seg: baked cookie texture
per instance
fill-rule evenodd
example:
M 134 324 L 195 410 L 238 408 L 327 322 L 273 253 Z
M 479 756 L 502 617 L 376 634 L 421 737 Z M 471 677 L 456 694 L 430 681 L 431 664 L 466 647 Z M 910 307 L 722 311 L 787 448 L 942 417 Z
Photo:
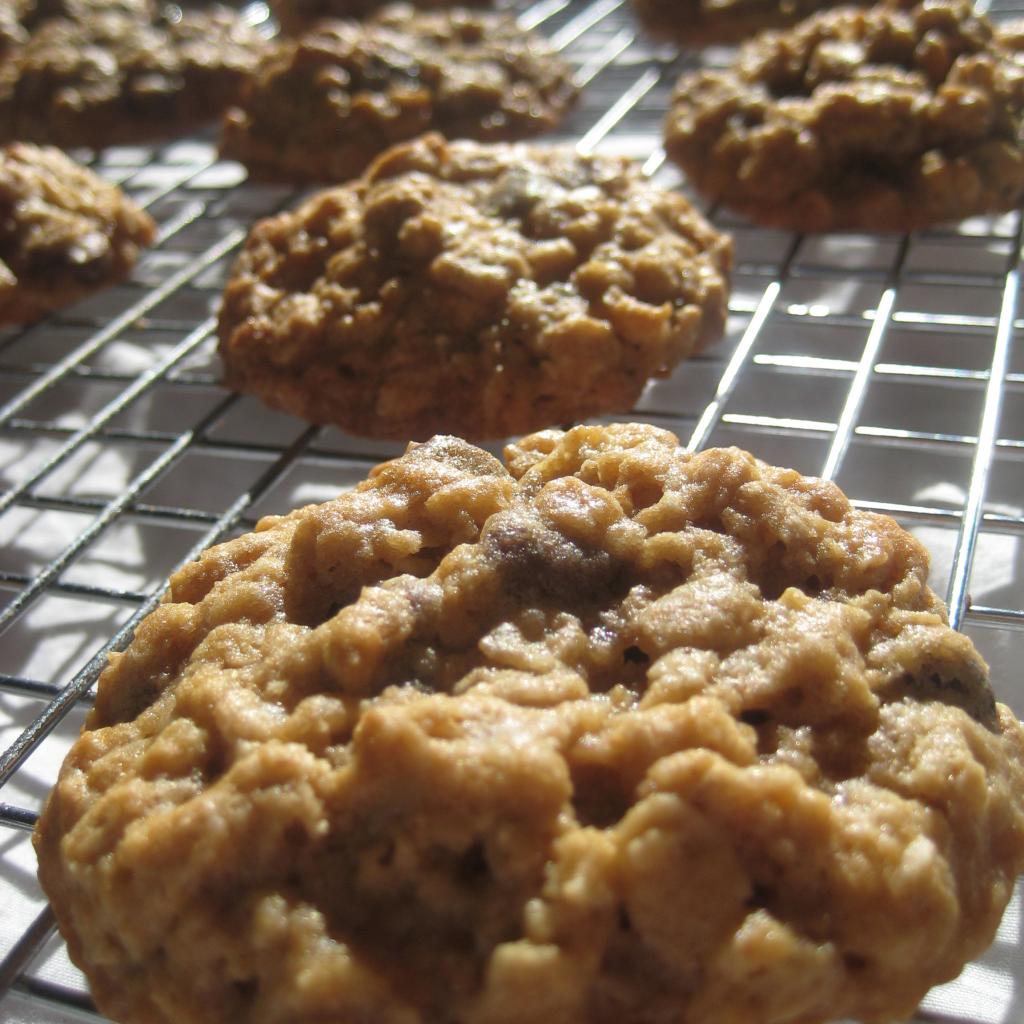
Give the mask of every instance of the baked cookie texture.
M 836 5 L 841 0 L 633 0 L 633 8 L 646 30 L 653 35 L 691 45 L 738 42 L 765 28 L 790 26 L 819 10 Z
M 911 231 L 937 223 L 1016 208 L 1024 197 L 1024 156 L 1021 139 L 1024 98 L 1024 59 L 993 37 L 992 26 L 963 0 L 930 0 L 907 9 L 883 5 L 868 9 L 845 7 L 814 15 L 789 32 L 768 31 L 742 47 L 731 67 L 688 74 L 679 81 L 666 122 L 666 152 L 685 169 L 696 189 L 763 224 L 804 231 L 844 229 Z
M 173 576 L 164 601 L 102 674 L 95 703 L 34 833 L 41 877 L 73 959 L 87 974 L 100 1009 L 121 1022 L 369 1021 L 408 1024 L 633 1024 L 906 1019 L 930 985 L 949 979 L 990 942 L 1024 861 L 1024 732 L 1007 708 L 995 702 L 984 662 L 926 585 L 927 552 L 889 518 L 855 510 L 833 484 L 769 466 L 734 448 L 687 454 L 672 435 L 644 424 L 541 432 L 506 448 L 507 466 L 458 438 L 437 437 L 382 465 L 340 499 L 260 521 L 254 533 L 214 548 Z
M 54 148 L 15 143 L 0 148 L 0 325 L 27 323 L 126 277 L 136 261 L 140 249 L 154 242 L 158 229 L 150 216 L 139 208 L 117 187 L 107 183 Z
M 721 338 L 726 318 L 732 240 L 716 232 L 681 195 L 652 188 L 630 160 L 579 155 L 572 149 L 447 142 L 434 134 L 388 150 L 358 181 L 317 194 L 297 209 L 255 225 L 225 287 L 218 323 L 225 386 L 257 395 L 272 407 L 365 436 L 422 439 L 444 430 L 472 439 L 499 438 L 632 407 L 649 376 L 666 376 L 679 360 Z
M 168 137 L 217 118 L 237 98 L 242 84 L 269 46 L 261 34 L 231 9 L 217 5 L 201 10 L 169 8 L 174 17 L 156 16 L 151 20 L 121 9 L 124 5 L 97 5 L 86 17 L 48 18 L 33 31 L 24 46 L 11 51 L 0 64 L 0 141 L 19 140 L 64 146 L 100 148 L 107 145 Z
M 468 138 L 483 141 L 516 141 L 555 128 L 578 96 L 568 66 L 541 37 L 519 31 L 512 16 L 491 12 L 454 11 L 418 13 L 407 4 L 391 5 L 367 22 L 325 21 L 297 40 L 282 42 L 266 57 L 245 89 L 240 104 L 226 113 L 221 142 L 221 154 L 244 163 L 254 178 L 301 183 L 343 183 L 361 174 L 378 153 L 433 128 L 449 138 Z

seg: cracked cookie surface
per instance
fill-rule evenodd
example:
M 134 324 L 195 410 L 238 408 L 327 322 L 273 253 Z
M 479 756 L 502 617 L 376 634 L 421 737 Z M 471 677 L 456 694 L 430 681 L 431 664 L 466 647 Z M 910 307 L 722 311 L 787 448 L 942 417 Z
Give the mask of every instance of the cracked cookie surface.
M 270 405 L 315 422 L 336 424 L 354 434 L 409 440 L 447 431 L 471 439 L 498 438 L 631 408 L 649 377 L 667 375 L 678 361 L 722 337 L 727 310 L 731 241 L 710 226 L 681 195 L 653 188 L 628 159 L 578 155 L 571 149 L 447 142 L 435 134 L 385 152 L 358 181 L 319 193 L 296 210 L 262 222 L 252 230 L 224 292 L 218 331 L 227 387 L 256 394 Z
M 520 31 L 511 16 L 492 12 L 417 12 L 405 4 L 391 5 L 366 22 L 323 21 L 296 40 L 283 40 L 264 61 L 245 89 L 240 104 L 225 115 L 221 145 L 222 155 L 243 162 L 257 179 L 301 183 L 344 183 L 361 174 L 380 151 L 433 129 L 450 138 L 516 142 L 555 128 L 577 97 L 569 66 L 541 37 Z
M 28 323 L 126 277 L 136 261 L 140 249 L 154 242 L 158 229 L 150 216 L 138 208 L 119 188 L 108 183 L 55 148 L 16 143 L 0 148 L 0 324 Z
M 885 3 L 869 9 L 845 7 L 815 15 L 789 31 L 767 31 L 742 47 L 730 67 L 687 74 L 679 81 L 666 122 L 666 153 L 684 168 L 696 189 L 712 200 L 723 202 L 759 223 L 801 231 L 858 230 L 906 231 L 1018 207 L 1024 195 L 1024 151 L 1021 141 L 1024 113 L 1024 57 L 1011 50 L 1010 38 L 999 40 L 986 18 L 974 15 L 967 0 L 931 0 L 905 9 Z
M 145 15 L 145 6 L 84 4 L 76 17 L 52 17 L 39 24 L 22 47 L 14 48 L 0 64 L 0 141 L 13 139 L 71 147 L 101 148 L 108 145 L 169 137 L 217 118 L 239 95 L 240 88 L 267 48 L 266 40 L 235 11 L 216 5 L 203 10 L 168 8 L 175 16 Z
M 766 465 L 736 448 L 688 454 L 668 432 L 632 424 L 542 432 L 506 448 L 507 466 L 458 438 L 438 437 L 377 468 L 348 495 L 259 523 L 255 532 L 214 548 L 176 574 L 162 603 L 105 671 L 81 737 L 70 751 L 35 832 L 40 874 L 74 961 L 87 973 L 100 1009 L 124 1023 L 373 1021 L 385 1024 L 642 1024 L 763 1024 L 765 1020 L 906 1019 L 929 986 L 950 979 L 990 942 L 1024 860 L 1024 731 L 994 698 L 984 662 L 926 585 L 927 553 L 890 518 L 856 510 L 833 484 Z

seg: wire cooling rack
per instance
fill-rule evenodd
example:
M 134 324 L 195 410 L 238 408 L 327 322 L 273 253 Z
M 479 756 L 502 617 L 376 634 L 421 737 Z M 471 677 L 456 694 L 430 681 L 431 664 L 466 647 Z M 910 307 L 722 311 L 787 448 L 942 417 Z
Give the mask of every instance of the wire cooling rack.
M 293 189 L 251 185 L 238 165 L 217 160 L 214 136 L 208 135 L 154 147 L 120 147 L 75 155 L 127 190 L 159 220 L 161 240 L 142 259 L 131 279 L 30 328 L 0 333 L 0 872 L 0 1021 L 99 1020 L 82 977 L 69 962 L 38 885 L 28 832 L 78 728 L 108 651 L 125 646 L 136 622 L 156 605 L 170 571 L 209 545 L 247 530 L 261 515 L 332 498 L 402 446 L 356 439 L 264 409 L 255 400 L 219 390 L 214 311 L 234 254 L 252 221 L 299 201 Z M 1016 213 L 912 235 L 803 235 L 754 228 L 724 211 L 709 210 L 712 219 L 735 235 L 737 264 L 726 340 L 646 389 L 632 415 L 672 430 L 694 448 L 735 443 L 770 461 L 835 479 L 858 506 L 892 514 L 925 543 L 933 555 L 932 586 L 947 595 L 952 623 L 969 634 L 990 663 L 999 698 L 1024 715 L 1020 665 L 1024 651 L 1024 320 L 1017 319 L 1021 217 Z M 659 185 L 681 187 L 681 176 L 662 158 L 659 129 L 671 88 L 680 71 L 729 59 L 724 48 L 682 55 L 641 35 L 624 0 L 545 0 L 519 13 L 521 27 L 544 30 L 573 62 L 584 97 L 559 137 L 581 148 L 638 157 Z M 1024 1021 L 1024 942 L 1019 888 L 990 951 L 955 982 L 932 991 L 917 1019 L 993 1024 Z M 991 15 L 1020 14 L 1004 0 L 992 0 Z M 267 14 L 260 3 L 247 9 L 255 21 Z

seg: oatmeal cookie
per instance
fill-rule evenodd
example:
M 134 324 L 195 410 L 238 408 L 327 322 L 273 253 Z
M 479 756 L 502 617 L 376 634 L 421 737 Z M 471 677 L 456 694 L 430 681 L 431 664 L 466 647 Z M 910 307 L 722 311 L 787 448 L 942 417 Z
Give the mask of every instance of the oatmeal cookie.
M 726 317 L 732 241 L 711 228 L 680 194 L 652 188 L 630 160 L 580 156 L 571 149 L 447 142 L 434 135 L 390 149 L 358 181 L 317 194 L 296 210 L 262 222 L 253 229 L 224 292 L 218 331 L 227 387 L 256 394 L 274 408 L 365 436 L 423 439 L 443 429 L 470 438 L 498 438 L 632 407 L 649 376 L 666 376 L 679 360 L 721 338 Z
M 64 146 L 100 148 L 106 145 L 170 136 L 218 117 L 239 95 L 241 85 L 268 47 L 262 36 L 227 7 L 215 6 L 205 10 L 178 10 L 174 18 L 149 20 L 100 6 L 86 19 L 52 18 L 41 23 L 25 45 L 0 64 L 0 140 L 18 139 Z
M 244 92 L 242 102 L 225 115 L 221 154 L 244 163 L 255 178 L 300 183 L 340 183 L 358 176 L 381 150 L 434 128 L 450 138 L 468 138 L 484 141 L 516 141 L 556 127 L 577 96 L 569 67 L 541 38 L 520 31 L 511 16 L 467 11 L 417 13 L 406 4 L 391 5 L 368 23 L 325 21 L 298 40 L 283 42 L 266 58 Z
M 135 205 L 118 187 L 108 184 L 55 148 L 40 148 L 29 144 L 15 143 L 0 149 L 0 325 L 27 323 L 126 277 L 135 262 L 140 248 L 153 243 L 157 229 L 151 217 Z
M 883 4 L 870 9 L 846 7 L 816 15 L 789 32 L 766 32 L 742 48 L 730 68 L 688 74 L 680 80 L 666 124 L 666 152 L 683 167 L 698 190 L 764 224 L 809 232 L 845 229 L 904 231 L 1018 207 L 1024 197 L 1024 114 L 1024 64 L 993 36 L 992 26 L 964 0 L 929 0 L 905 10 Z
M 212 549 L 174 576 L 163 602 L 101 676 L 95 704 L 35 830 L 40 875 L 75 963 L 87 973 L 100 1008 L 124 1024 L 369 1021 L 379 1024 L 632 1024 L 905 1019 L 930 985 L 950 979 L 990 942 L 1024 861 L 1024 729 L 994 697 L 984 662 L 926 585 L 927 552 L 890 518 L 855 510 L 834 484 L 769 466 L 734 448 L 687 454 L 670 433 L 637 424 L 542 432 L 506 449 L 508 467 L 456 437 L 438 437 L 377 468 L 350 494 L 258 523 L 256 532 Z
M 633 0 L 633 7 L 645 29 L 653 35 L 691 45 L 737 42 L 765 28 L 790 26 L 818 10 L 836 5 L 843 0 Z

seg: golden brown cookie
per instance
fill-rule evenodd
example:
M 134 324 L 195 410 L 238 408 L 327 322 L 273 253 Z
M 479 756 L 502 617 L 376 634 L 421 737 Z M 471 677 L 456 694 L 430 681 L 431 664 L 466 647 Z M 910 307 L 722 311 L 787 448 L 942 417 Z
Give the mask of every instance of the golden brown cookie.
M 869 9 L 845 7 L 813 16 L 789 32 L 766 32 L 744 46 L 728 69 L 696 72 L 680 79 L 666 123 L 666 152 L 685 169 L 695 188 L 712 200 L 723 202 L 761 224 L 806 231 L 853 230 L 908 231 L 976 215 L 1006 211 L 1019 206 L 1024 196 L 1024 59 L 993 38 L 992 25 L 964 0 L 929 0 L 905 10 L 883 4 Z
M 34 834 L 41 877 L 73 959 L 87 974 L 100 1009 L 125 1024 L 363 1021 L 385 1024 L 625 1024 L 906 1019 L 930 985 L 950 979 L 990 942 L 1024 860 L 1024 729 L 993 696 L 985 664 L 926 585 L 927 553 L 890 518 L 855 510 L 834 484 L 769 466 L 734 448 L 687 454 L 667 431 L 633 424 L 542 432 L 506 449 L 507 465 L 452 436 L 415 445 L 336 501 L 261 520 L 254 533 L 214 548 L 174 576 L 164 601 L 102 674 L 95 703 Z
M 468 138 L 483 141 L 514 141 L 529 138 L 557 126 L 578 95 L 568 66 L 542 38 L 520 31 L 510 15 L 459 10 L 436 13 L 417 13 L 408 4 L 394 4 L 367 22 L 324 21 L 298 39 L 282 41 L 265 59 L 245 89 L 240 104 L 225 116 L 221 146 L 222 156 L 245 163 L 254 178 L 303 184 L 346 182 L 362 173 L 377 154 L 394 144 L 436 129 L 449 138 Z
M 628 159 L 578 155 L 573 149 L 455 143 L 434 135 L 390 149 L 355 183 L 321 192 L 296 209 L 256 225 L 235 265 L 220 311 L 219 335 L 226 387 L 256 394 L 271 406 L 363 436 L 424 439 L 442 430 L 472 439 L 497 438 L 631 408 L 649 377 L 667 375 L 679 360 L 720 339 L 726 318 L 732 241 L 710 227 L 682 195 L 653 188 Z
M 98 148 L 112 144 L 168 137 L 219 117 L 226 107 L 237 100 L 241 86 L 268 47 L 264 38 L 233 10 L 217 5 L 204 10 L 168 8 L 169 15 L 147 19 L 112 6 L 99 6 L 81 19 L 53 18 L 41 22 L 23 47 L 13 50 L 0 65 L 0 141 L 15 139 L 73 147 Z
M 0 148 L 0 325 L 27 323 L 126 277 L 135 263 L 140 248 L 152 244 L 158 231 L 151 217 L 139 208 L 117 187 L 109 184 L 56 149 L 16 143 Z

